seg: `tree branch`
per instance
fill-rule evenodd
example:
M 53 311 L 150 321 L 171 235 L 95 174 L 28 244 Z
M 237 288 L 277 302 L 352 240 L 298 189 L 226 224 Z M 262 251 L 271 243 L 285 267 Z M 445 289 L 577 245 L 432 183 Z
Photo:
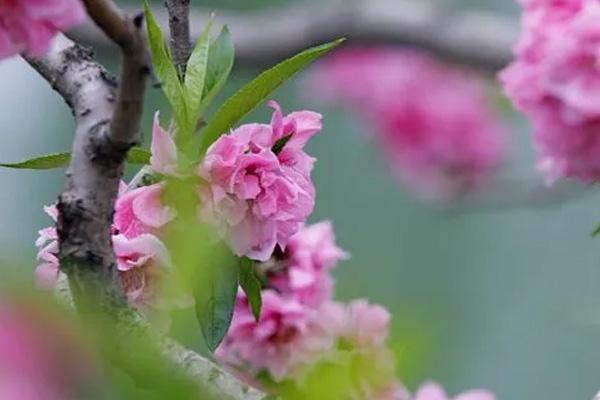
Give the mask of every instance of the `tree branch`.
M 104 68 L 95 62 L 90 51 L 62 36 L 58 37 L 48 57 L 40 60 L 29 60 L 65 99 L 72 109 L 76 122 L 76 128 L 66 186 L 58 201 L 59 217 L 57 227 L 59 238 L 61 268 L 66 272 L 78 306 L 91 305 L 109 313 L 128 311 L 127 302 L 118 280 L 111 236 L 113 209 L 128 150 L 139 140 L 140 125 L 146 81 L 150 71 L 142 26 L 142 18 L 127 19 L 110 0 L 85 0 L 85 5 L 89 14 L 102 30 L 122 48 L 123 60 L 119 88 Z
M 91 51 L 59 35 L 47 57 L 43 59 L 28 59 L 29 63 L 41 73 L 72 109 L 76 124 L 71 163 L 68 170 L 66 187 L 59 199 L 59 219 L 57 227 L 59 234 L 61 266 L 68 275 L 75 298 L 79 300 L 84 296 L 96 299 L 102 308 L 110 309 L 114 304 L 123 304 L 125 300 L 116 278 L 115 262 L 111 241 L 111 225 L 113 205 L 122 168 L 122 159 L 128 149 L 112 141 L 110 128 L 117 95 L 117 83 L 108 72 L 93 60 Z
M 170 32 L 170 45 L 176 67 L 181 78 L 185 76 L 186 69 L 188 60 L 191 53 L 190 28 L 190 0 L 166 0 Z
M 264 65 L 277 61 L 309 46 L 343 36 L 348 37 L 350 42 L 387 43 L 416 46 L 433 52 L 451 61 L 480 68 L 486 71 L 496 72 L 511 60 L 511 47 L 518 35 L 518 21 L 492 13 L 463 11 L 441 6 L 431 0 L 329 0 L 313 3 L 309 6 L 302 4 L 266 9 L 255 12 L 243 12 L 219 11 L 216 20 L 218 24 L 228 24 L 232 32 L 236 48 L 236 62 L 241 64 Z M 74 38 L 96 45 L 110 45 L 93 26 L 85 25 L 73 32 Z M 194 7 L 190 14 L 196 28 L 192 30 L 192 37 L 199 37 L 200 29 L 210 16 L 210 10 Z M 163 28 L 169 24 L 169 18 L 165 11 L 156 15 Z

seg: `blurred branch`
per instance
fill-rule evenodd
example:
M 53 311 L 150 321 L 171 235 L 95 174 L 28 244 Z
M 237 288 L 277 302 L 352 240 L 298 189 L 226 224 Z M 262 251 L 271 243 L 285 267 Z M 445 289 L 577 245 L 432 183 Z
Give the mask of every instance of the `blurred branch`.
M 518 208 L 541 208 L 557 206 L 567 203 L 571 200 L 583 197 L 590 194 L 596 193 L 595 187 L 579 182 L 568 180 L 559 181 L 550 186 L 545 183 L 540 176 L 528 179 L 497 179 L 469 194 L 448 207 L 446 211 L 452 213 L 456 212 L 493 211 L 510 210 Z
M 181 77 L 185 76 L 186 66 L 191 52 L 190 29 L 190 0 L 166 0 L 165 4 L 167 8 L 170 32 L 170 45 L 176 67 Z
M 510 48 L 518 33 L 518 21 L 495 14 L 451 9 L 437 5 L 431 0 L 329 0 L 268 9 L 252 12 L 219 11 L 215 22 L 229 25 L 236 45 L 236 61 L 243 64 L 264 64 L 279 60 L 309 46 L 343 36 L 348 37 L 351 42 L 388 43 L 419 46 L 452 61 L 494 72 L 508 63 L 511 58 Z M 79 40 L 98 47 L 110 46 L 110 42 L 104 39 L 93 26 L 88 24 L 81 27 L 71 34 Z M 195 27 L 202 27 L 209 17 L 210 10 L 193 7 L 191 15 Z M 157 13 L 158 21 L 166 28 L 169 21 L 168 13 Z M 192 36 L 196 37 L 201 33 L 199 28 L 192 31 Z
M 172 362 L 174 366 L 179 368 L 191 378 L 199 382 L 204 390 L 208 390 L 210 395 L 222 400 L 260 400 L 264 398 L 264 394 L 241 382 L 210 360 L 168 338 L 162 338 L 157 345 L 163 356 Z M 60 303 L 69 308 L 74 308 L 74 303 L 67 277 L 61 273 L 54 292 Z M 150 329 L 143 321 L 136 327 L 137 333 Z M 121 342 L 115 339 L 115 343 Z

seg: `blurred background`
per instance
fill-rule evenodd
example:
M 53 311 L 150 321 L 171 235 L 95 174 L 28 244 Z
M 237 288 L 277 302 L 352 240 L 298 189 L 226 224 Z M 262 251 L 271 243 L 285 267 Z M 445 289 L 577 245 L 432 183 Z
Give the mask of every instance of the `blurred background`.
M 452 394 L 473 387 L 486 387 L 496 392 L 500 400 L 542 399 L 547 400 L 590 399 L 600 386 L 600 270 L 599 266 L 600 242 L 589 237 L 599 219 L 600 193 L 569 186 L 567 195 L 552 201 L 497 202 L 488 197 L 442 208 L 418 202 L 390 173 L 373 141 L 365 133 L 368 124 L 343 107 L 310 103 L 299 88 L 303 81 L 302 75 L 278 91 L 274 97 L 286 111 L 317 107 L 324 116 L 324 131 L 310 142 L 309 153 L 319 158 L 312 176 L 317 187 L 317 207 L 311 221 L 333 220 L 339 244 L 353 256 L 335 271 L 340 299 L 363 297 L 386 306 L 394 315 L 392 344 L 398 357 L 399 376 L 412 390 L 417 383 L 430 378 L 442 382 Z M 31 156 L 70 149 L 73 123 L 69 110 L 40 77 L 19 58 L 0 62 L 0 120 L 4 122 L 0 162 L 17 161 Z M 27 274 L 33 273 L 37 230 L 50 224 L 41 206 L 52 203 L 63 186 L 63 171 L 35 172 L 1 169 L 0 174 L 0 265 Z M 528 123 L 496 95 L 498 108 L 508 124 L 510 153 L 508 165 L 500 172 L 507 182 L 501 193 L 520 190 L 518 182 L 538 182 Z M 191 0 L 195 4 L 231 13 L 257 13 L 263 8 L 301 6 L 309 9 L 325 2 L 314 0 Z M 438 0 L 431 4 L 453 12 L 490 13 L 516 22 L 519 8 L 508 0 Z M 222 97 L 229 95 L 258 72 L 262 63 L 255 59 L 239 65 Z M 159 89 L 151 89 L 148 96 L 144 122 L 146 142 L 149 138 L 151 117 L 155 109 L 168 110 Z M 109 50 L 98 55 L 113 71 L 118 62 Z M 270 111 L 264 106 L 247 120 L 268 121 Z M 490 82 L 490 93 L 500 90 Z M 120 1 L 135 6 L 138 1 Z

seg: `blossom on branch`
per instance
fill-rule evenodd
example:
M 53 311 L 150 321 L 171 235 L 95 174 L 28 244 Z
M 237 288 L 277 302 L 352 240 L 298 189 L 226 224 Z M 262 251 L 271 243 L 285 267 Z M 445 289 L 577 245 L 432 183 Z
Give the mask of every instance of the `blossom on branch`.
M 309 77 L 310 95 L 323 100 L 345 104 L 367 119 L 371 131 L 385 155 L 393 173 L 420 198 L 427 201 L 442 202 L 449 201 L 482 184 L 498 166 L 503 156 L 504 129 L 486 97 L 485 88 L 480 79 L 464 71 L 444 65 L 424 52 L 390 47 L 355 47 L 340 50 L 320 63 Z
M 326 221 L 304 227 L 291 238 L 285 251 L 277 261 L 281 268 L 273 268 L 267 272 L 270 285 L 280 293 L 284 293 L 293 297 L 302 303 L 313 307 L 317 307 L 327 300 L 333 297 L 334 280 L 331 276 L 331 270 L 340 261 L 346 259 L 349 255 L 336 245 L 333 229 L 330 222 Z
M 600 57 L 597 50 L 600 45 L 600 4 L 595 0 L 554 1 L 522 1 L 524 8 L 521 37 L 514 49 L 515 61 L 499 75 L 507 94 L 519 109 L 532 120 L 535 145 L 539 154 L 537 166 L 546 176 L 550 183 L 561 177 L 573 177 L 588 182 L 594 182 L 600 179 L 600 99 L 598 93 L 600 89 Z
M 86 14 L 83 6 L 80 0 L 2 0 L 0 7 L 0 59 L 22 53 L 36 57 L 45 56 L 55 35 L 59 32 L 64 31 L 84 21 Z
M 246 124 L 221 137 L 211 145 L 199 167 L 199 175 L 208 183 L 199 191 L 203 205 L 202 216 L 218 225 L 222 234 L 228 238 L 235 254 L 266 262 L 271 256 L 278 244 L 284 250 L 290 238 L 299 230 L 313 210 L 315 199 L 315 191 L 310 175 L 315 159 L 306 154 L 303 149 L 308 140 L 321 129 L 321 115 L 308 111 L 295 112 L 283 117 L 279 104 L 271 102 L 274 113 L 270 124 Z

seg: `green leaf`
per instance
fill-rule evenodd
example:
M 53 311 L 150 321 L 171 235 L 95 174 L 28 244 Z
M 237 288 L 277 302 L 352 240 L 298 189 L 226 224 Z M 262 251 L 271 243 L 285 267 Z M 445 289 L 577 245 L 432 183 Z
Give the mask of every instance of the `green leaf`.
M 13 163 L 0 163 L 0 166 L 7 168 L 20 169 L 25 169 L 42 170 L 53 169 L 68 166 L 70 159 L 70 153 L 66 152 L 67 153 L 55 153 L 33 158 L 19 162 Z
M 256 274 L 254 261 L 247 258 L 243 258 L 240 260 L 239 271 L 239 282 L 247 297 L 254 317 L 257 322 L 259 322 L 262 304 L 261 288 L 262 289 L 260 280 Z
M 282 137 L 276 141 L 272 148 L 273 153 L 277 155 L 283 150 L 284 146 L 288 143 L 292 136 L 292 134 L 288 134 L 288 135 Z
M 37 157 L 22 161 L 13 163 L 0 163 L 0 167 L 16 169 L 46 170 L 67 167 L 70 161 L 71 155 L 68 151 L 61 153 L 54 153 Z M 128 154 L 128 162 L 132 164 L 137 164 L 141 165 L 148 164 L 151 156 L 150 151 L 137 147 L 133 147 Z
M 209 54 L 210 41 L 209 37 L 213 22 L 211 18 L 201 35 L 188 61 L 184 85 L 189 122 L 187 126 L 196 127 L 202 103 L 202 98 L 204 91 Z M 187 135 L 191 135 L 195 132 L 186 132 Z
M 166 45 L 162 31 L 151 10 L 147 0 L 144 0 L 144 9 L 146 21 L 148 37 L 155 73 L 160 81 L 161 87 L 173 109 L 174 114 L 181 129 L 187 123 L 184 93 L 178 74 Z
M 599 224 L 592 233 L 591 236 L 594 237 L 598 237 L 596 236 L 600 235 L 600 224 Z
M 149 164 L 150 162 L 151 153 L 147 150 L 143 148 L 139 147 L 134 147 L 129 150 L 127 158 L 128 163 L 132 164 L 145 165 Z
M 227 333 L 232 320 L 236 296 L 238 288 L 238 274 L 237 261 L 230 253 L 228 257 L 218 256 L 219 250 L 215 250 L 213 254 L 216 260 L 219 260 L 218 264 L 210 263 L 203 265 L 205 269 L 202 273 L 202 281 L 198 283 L 197 287 L 194 291 L 194 297 L 196 301 L 196 314 L 202 330 L 206 345 L 210 351 L 214 351 Z
M 199 113 L 202 114 L 204 110 L 208 107 L 215 97 L 220 91 L 226 82 L 234 64 L 234 54 L 235 52 L 232 38 L 227 26 L 224 26 L 219 35 L 210 45 L 208 57 L 208 63 L 206 73 L 202 103 Z
M 327 53 L 342 43 L 344 39 L 339 40 L 308 49 L 278 64 L 260 75 L 242 88 L 225 102 L 205 128 L 199 151 L 202 156 L 211 144 L 222 134 L 228 132 L 242 119 L 252 111 L 276 89 L 298 72 L 317 58 Z

